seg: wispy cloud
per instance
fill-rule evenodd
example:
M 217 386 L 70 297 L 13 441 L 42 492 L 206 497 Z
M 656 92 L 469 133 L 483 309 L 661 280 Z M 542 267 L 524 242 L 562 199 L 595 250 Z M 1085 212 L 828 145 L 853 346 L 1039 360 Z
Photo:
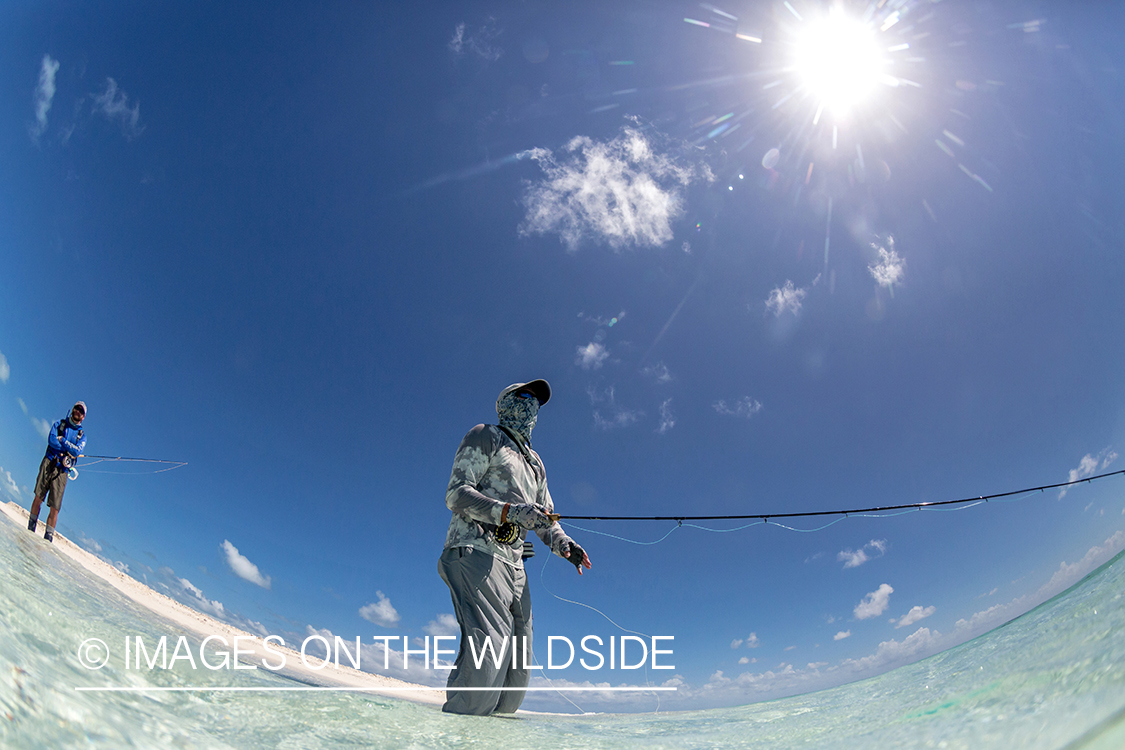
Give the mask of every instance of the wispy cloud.
M 608 412 L 604 417 L 599 410 L 595 410 L 593 414 L 595 425 L 598 429 L 605 430 L 626 427 L 636 422 L 643 416 L 643 412 L 639 410 L 631 410 L 614 407 L 612 411 Z
M 840 631 L 833 636 L 833 641 L 839 641 L 848 638 L 852 634 L 850 630 Z
M 641 372 L 646 377 L 651 378 L 661 385 L 672 381 L 674 377 L 666 365 L 662 362 L 658 362 L 657 364 L 644 367 Z
M 864 598 L 854 609 L 854 614 L 855 618 L 860 620 L 867 619 L 881 615 L 886 610 L 889 605 L 889 597 L 894 590 L 890 585 L 883 583 L 876 591 L 868 593 Z
M 387 597 L 380 591 L 376 591 L 377 601 L 366 605 L 359 610 L 360 616 L 373 623 L 385 627 L 396 627 L 400 620 L 400 616 Z
M 56 91 L 55 76 L 60 66 L 59 62 L 51 58 L 49 54 L 45 54 L 42 59 L 38 83 L 34 91 L 35 123 L 29 127 L 29 132 L 33 141 L 38 142 L 39 137 L 46 131 L 48 123 L 48 114 Z
M 610 386 L 602 390 L 597 389 L 591 384 L 587 389 L 587 394 L 592 404 L 606 403 L 613 404 L 615 400 L 615 390 L 614 386 Z
M 896 629 L 911 625 L 920 620 L 932 615 L 937 611 L 935 606 L 924 607 L 920 606 L 915 606 L 900 618 L 896 620 L 892 618 L 891 621 L 894 625 Z
M 1102 544 L 1091 547 L 1079 561 L 1072 563 L 1062 562 L 1051 578 L 1034 593 L 1017 597 L 1007 603 L 994 605 L 956 622 L 955 627 L 959 633 L 971 637 L 1016 617 L 1070 587 L 1099 566 L 1111 559 L 1125 548 L 1125 531 L 1118 530 Z
M 222 618 L 226 615 L 225 609 L 221 603 L 217 601 L 207 599 L 199 588 L 195 586 L 186 578 L 179 578 L 177 580 L 182 589 L 190 595 L 190 600 L 192 604 L 204 612 L 211 615 Z
M 115 121 L 119 123 L 126 138 L 130 140 L 140 135 L 145 127 L 139 123 L 139 102 L 130 106 L 125 92 L 119 90 L 116 81 L 112 78 L 106 78 L 106 90 L 102 93 L 94 96 L 93 105 L 93 111 L 104 116 L 111 121 Z
M 668 398 L 660 406 L 660 422 L 657 431 L 660 434 L 665 434 L 675 426 L 675 419 L 670 407 L 672 399 Z
M 86 536 L 83 532 L 79 532 L 78 544 L 85 549 L 98 556 L 103 550 L 102 545 L 95 540 Z
M 603 242 L 615 249 L 662 245 L 673 238 L 671 223 L 683 212 L 682 189 L 697 179 L 713 180 L 709 168 L 682 167 L 670 156 L 658 153 L 646 136 L 634 127 L 625 127 L 620 135 L 607 142 L 599 142 L 583 136 L 572 139 L 558 155 L 541 148 L 528 152 L 545 173 L 545 180 L 528 184 L 523 201 L 527 214 L 519 230 L 523 235 L 557 233 L 565 246 L 573 253 L 585 238 Z
M 802 308 L 803 300 L 807 293 L 804 288 L 796 288 L 791 280 L 787 280 L 784 286 L 773 289 L 765 302 L 767 311 L 772 312 L 776 317 L 780 317 L 783 313 L 787 312 L 797 315 Z
M 0 351 L 0 382 L 5 384 L 8 382 L 10 375 L 10 366 L 5 356 Z
M 266 589 L 271 589 L 271 577 L 263 576 L 258 567 L 239 552 L 237 548 L 228 540 L 224 540 L 221 545 L 227 564 L 237 576 Z
M 429 622 L 423 629 L 427 635 L 438 636 L 458 635 L 460 632 L 460 628 L 455 616 L 447 613 L 443 613 L 438 615 L 436 619 Z
M 846 659 L 840 663 L 841 669 L 857 672 L 866 672 L 870 670 L 880 670 L 924 656 L 942 648 L 941 633 L 922 627 L 900 642 L 892 639 L 880 643 L 877 649 L 873 654 L 857 659 Z
M 489 18 L 482 26 L 471 28 L 464 22 L 457 24 L 449 42 L 448 47 L 454 55 L 459 57 L 466 54 L 471 54 L 488 61 L 494 61 L 500 58 L 503 52 L 501 48 L 495 44 L 496 39 L 504 32 L 497 28 L 495 18 Z
M 11 476 L 10 472 L 0 467 L 0 488 L 13 499 L 18 501 L 21 500 L 21 494 L 18 486 Z
M 1092 476 L 1099 470 L 1103 470 L 1116 460 L 1118 455 L 1111 447 L 1107 447 L 1096 456 L 1088 453 L 1082 458 L 1078 467 L 1069 471 L 1067 482 L 1074 482 Z M 1069 487 L 1062 487 L 1057 498 L 1061 499 L 1068 493 Z
M 51 423 L 44 419 L 33 417 L 29 417 L 32 424 L 36 430 L 45 441 L 50 433 Z
M 594 410 L 593 415 L 596 429 L 609 430 L 628 426 L 636 422 L 644 415 L 643 411 L 626 409 L 617 405 L 615 398 L 615 390 L 613 386 L 600 390 L 591 385 L 586 391 L 593 405 L 604 404 L 604 406 Z
M 889 235 L 883 245 L 872 243 L 871 247 L 879 253 L 879 262 L 868 267 L 869 272 L 875 280 L 878 285 L 891 289 L 896 284 L 900 282 L 905 272 L 905 261 L 894 250 L 894 237 Z
M 598 342 L 591 342 L 585 346 L 581 346 L 577 347 L 577 352 L 576 363 L 584 369 L 589 370 L 598 369 L 609 356 L 609 351 L 604 345 Z
M 614 316 L 606 317 L 600 315 L 596 316 L 590 315 L 583 312 L 578 312 L 578 318 L 586 322 L 591 323 L 597 326 L 603 326 L 611 328 L 615 325 L 623 320 L 627 312 L 623 310 Z
M 717 400 L 712 405 L 716 412 L 723 415 L 740 417 L 748 419 L 759 412 L 763 408 L 760 402 L 747 396 L 728 404 L 727 400 Z
M 886 552 L 886 540 L 872 540 L 858 550 L 853 551 L 849 548 L 839 552 L 837 557 L 838 561 L 844 562 L 844 569 L 853 568 L 858 567 L 874 557 L 880 557 Z

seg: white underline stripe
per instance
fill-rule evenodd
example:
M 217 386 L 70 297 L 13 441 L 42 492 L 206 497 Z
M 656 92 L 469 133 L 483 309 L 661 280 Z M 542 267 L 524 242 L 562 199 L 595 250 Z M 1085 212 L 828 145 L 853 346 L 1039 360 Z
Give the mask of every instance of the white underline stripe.
M 606 687 L 528 687 L 524 688 L 506 687 L 495 688 L 487 687 L 465 687 L 457 688 L 435 687 L 312 687 L 308 686 L 296 687 L 253 687 L 219 686 L 217 687 L 75 687 L 74 691 L 93 692 L 285 692 L 327 691 L 344 692 L 436 692 L 461 691 L 522 691 L 526 692 L 543 691 L 588 692 L 658 692 L 676 691 L 678 687 L 656 687 L 634 686 Z

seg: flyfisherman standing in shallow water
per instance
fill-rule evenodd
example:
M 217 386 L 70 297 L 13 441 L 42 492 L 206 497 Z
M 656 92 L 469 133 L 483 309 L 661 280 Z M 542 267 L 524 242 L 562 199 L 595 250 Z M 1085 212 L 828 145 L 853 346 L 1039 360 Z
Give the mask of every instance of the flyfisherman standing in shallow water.
M 77 401 L 68 416 L 55 422 L 48 435 L 48 445 L 45 457 L 41 463 L 35 486 L 33 503 L 30 510 L 28 527 L 29 531 L 35 532 L 42 501 L 46 496 L 49 511 L 44 538 L 49 542 L 53 542 L 56 524 L 68 478 L 68 473 L 73 467 L 85 448 L 86 439 L 81 426 L 87 411 L 85 402 Z
M 525 697 L 531 663 L 532 617 L 530 593 L 522 559 L 534 552 L 524 553 L 526 532 L 533 529 L 552 551 L 575 565 L 579 574 L 592 567 L 588 556 L 561 528 L 547 487 L 544 464 L 530 444 L 539 408 L 551 398 L 550 386 L 544 379 L 510 385 L 501 392 L 496 403 L 499 425 L 477 425 L 465 436 L 457 450 L 445 500 L 453 514 L 438 572 L 449 587 L 461 635 L 460 649 L 449 679 L 444 712 L 479 715 L 516 712 Z M 502 688 L 517 690 L 463 690 L 458 688 Z

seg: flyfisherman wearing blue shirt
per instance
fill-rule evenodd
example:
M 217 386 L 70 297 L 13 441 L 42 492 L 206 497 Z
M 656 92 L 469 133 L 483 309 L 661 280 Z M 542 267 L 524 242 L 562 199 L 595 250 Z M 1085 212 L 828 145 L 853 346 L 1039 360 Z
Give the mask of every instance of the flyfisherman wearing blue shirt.
M 547 402 L 552 392 L 546 380 L 513 384 L 502 391 L 496 403 L 499 425 L 476 425 L 463 439 L 456 453 L 445 501 L 452 514 L 444 550 L 439 561 L 439 573 L 449 587 L 461 635 L 460 649 L 448 681 L 444 712 L 479 715 L 516 712 L 524 698 L 531 664 L 532 620 L 530 593 L 524 567 L 524 538 L 531 529 L 556 554 L 575 565 L 579 573 L 592 567 L 588 556 L 561 528 L 548 490 L 543 462 L 529 444 L 539 407 Z
M 74 467 L 76 460 L 81 456 L 86 444 L 86 439 L 81 426 L 87 412 L 85 402 L 77 401 L 68 416 L 55 422 L 48 435 L 48 447 L 40 467 L 35 486 L 33 503 L 30 510 L 28 527 L 29 531 L 35 532 L 42 501 L 46 497 L 49 511 L 44 538 L 49 542 L 53 542 L 55 528 L 70 470 Z

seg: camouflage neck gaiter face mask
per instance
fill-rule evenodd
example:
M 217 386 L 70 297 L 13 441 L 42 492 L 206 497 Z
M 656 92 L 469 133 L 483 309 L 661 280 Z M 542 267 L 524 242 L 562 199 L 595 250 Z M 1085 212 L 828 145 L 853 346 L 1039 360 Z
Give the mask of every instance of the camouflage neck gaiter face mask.
M 530 444 L 531 440 L 531 433 L 536 423 L 539 404 L 536 398 L 520 398 L 511 393 L 502 398 L 497 406 L 500 425 L 512 430 L 520 435 Z

